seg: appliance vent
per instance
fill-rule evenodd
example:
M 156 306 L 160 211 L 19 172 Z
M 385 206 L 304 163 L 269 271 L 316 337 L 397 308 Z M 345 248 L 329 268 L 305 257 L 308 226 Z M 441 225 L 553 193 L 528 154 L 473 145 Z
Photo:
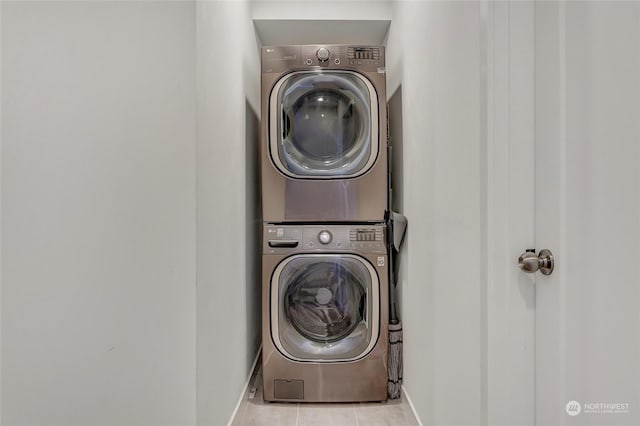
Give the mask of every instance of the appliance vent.
M 274 382 L 274 395 L 276 399 L 293 400 L 304 400 L 304 380 L 289 380 L 275 379 Z

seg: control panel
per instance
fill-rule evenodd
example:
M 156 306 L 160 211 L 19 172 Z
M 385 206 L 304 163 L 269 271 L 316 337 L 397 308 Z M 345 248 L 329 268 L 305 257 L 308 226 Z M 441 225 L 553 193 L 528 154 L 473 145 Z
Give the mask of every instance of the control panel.
M 349 60 L 364 61 L 371 61 L 378 62 L 380 59 L 380 48 L 376 47 L 349 47 L 347 50 L 347 56 Z
M 262 71 L 267 73 L 300 68 L 339 68 L 344 69 L 354 68 L 366 71 L 384 72 L 385 63 L 383 46 L 323 45 L 296 45 L 298 46 L 263 47 L 262 52 Z
M 350 241 L 383 241 L 383 233 L 382 229 L 376 228 L 352 228 L 350 231 Z
M 268 225 L 264 227 L 264 242 L 263 253 L 272 253 L 318 251 L 340 251 L 370 253 L 386 253 L 385 236 L 385 225 L 379 224 L 353 226 L 349 225 Z

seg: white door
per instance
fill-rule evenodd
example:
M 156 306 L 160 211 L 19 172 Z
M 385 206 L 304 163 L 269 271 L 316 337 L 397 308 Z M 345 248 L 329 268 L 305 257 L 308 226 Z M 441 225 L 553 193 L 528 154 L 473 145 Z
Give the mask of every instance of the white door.
M 536 165 L 535 200 L 535 241 L 537 249 L 549 248 L 555 256 L 555 269 L 549 277 L 536 273 L 535 344 L 536 348 L 535 387 L 536 425 L 541 426 L 577 425 L 584 426 L 640 425 L 640 2 L 537 2 L 535 8 L 535 94 Z

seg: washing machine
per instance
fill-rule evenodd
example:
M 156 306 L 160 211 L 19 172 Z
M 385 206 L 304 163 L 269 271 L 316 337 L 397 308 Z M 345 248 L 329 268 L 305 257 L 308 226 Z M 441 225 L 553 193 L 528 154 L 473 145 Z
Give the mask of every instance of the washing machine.
M 383 46 L 311 45 L 262 48 L 262 81 L 261 165 L 263 212 L 264 221 L 273 223 L 296 222 L 374 222 L 383 220 L 387 202 L 387 129 L 385 63 Z
M 262 266 L 263 284 L 263 303 L 262 352 L 264 397 L 265 401 L 324 402 L 383 401 L 387 399 L 388 303 L 388 271 L 384 224 L 327 225 L 264 225 Z

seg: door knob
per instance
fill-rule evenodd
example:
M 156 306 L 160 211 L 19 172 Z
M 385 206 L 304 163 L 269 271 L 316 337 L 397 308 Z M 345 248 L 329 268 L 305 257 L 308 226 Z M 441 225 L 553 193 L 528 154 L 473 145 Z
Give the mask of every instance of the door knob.
M 533 273 L 539 270 L 543 275 L 549 275 L 553 272 L 554 266 L 554 260 L 552 252 L 547 249 L 543 249 L 536 255 L 534 251 L 527 251 L 520 256 L 518 260 L 519 267 L 524 271 L 529 273 Z

